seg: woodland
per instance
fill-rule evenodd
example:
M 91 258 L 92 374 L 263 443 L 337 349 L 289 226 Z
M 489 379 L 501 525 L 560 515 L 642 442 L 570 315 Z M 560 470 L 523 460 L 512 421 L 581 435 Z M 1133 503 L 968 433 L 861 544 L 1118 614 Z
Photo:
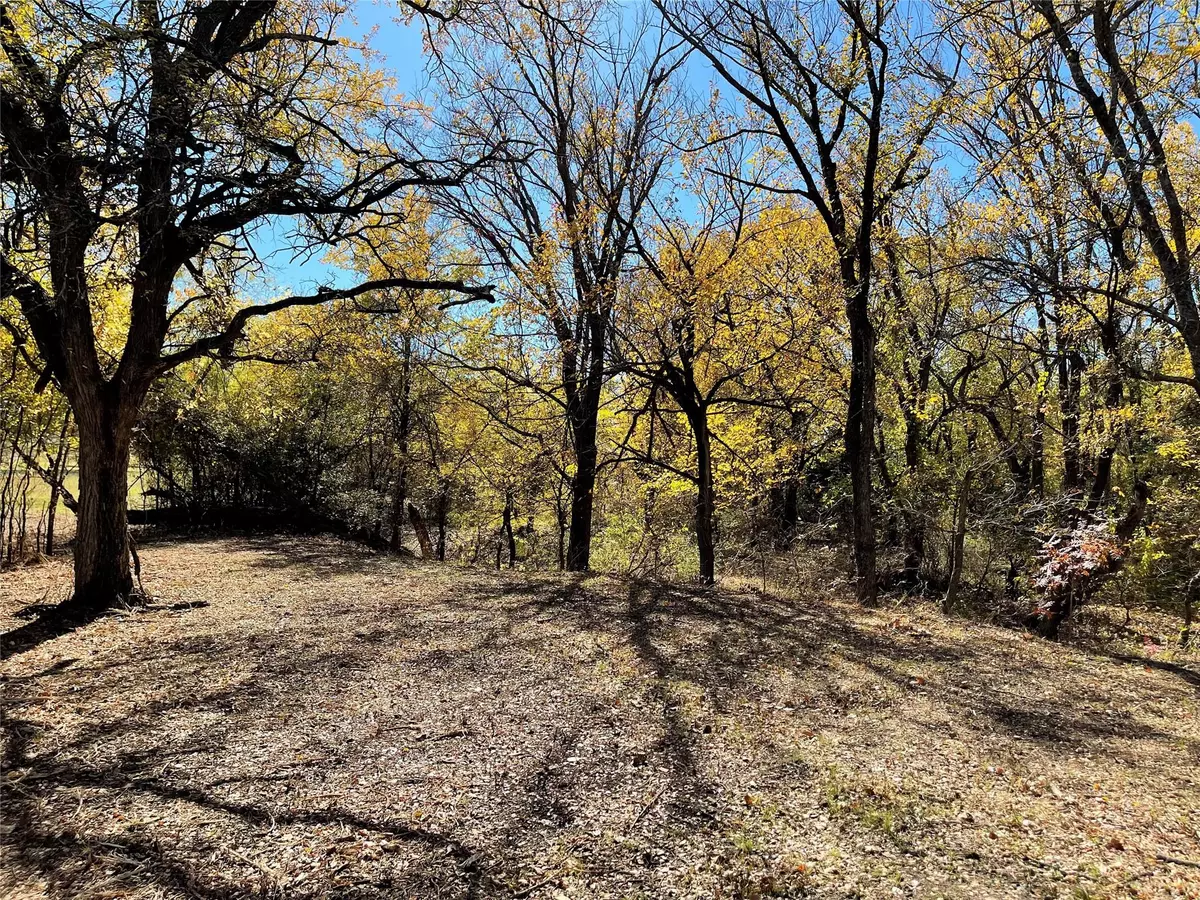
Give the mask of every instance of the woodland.
M 1200 12 L 1199 0 L 479 0 L 4 0 L 0 15 L 0 609 L 4 663 L 4 867 L 12 896 L 387 897 L 1200 897 L 1199 658 L 1191 630 L 1200 587 Z M 388 45 L 401 32 L 421 53 Z

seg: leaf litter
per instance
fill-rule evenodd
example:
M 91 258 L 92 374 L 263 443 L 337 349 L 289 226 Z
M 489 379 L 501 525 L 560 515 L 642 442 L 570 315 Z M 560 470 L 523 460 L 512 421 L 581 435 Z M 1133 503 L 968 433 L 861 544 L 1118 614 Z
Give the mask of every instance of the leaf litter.
M 820 572 L 776 596 L 733 584 L 711 591 L 613 578 L 524 574 L 421 565 L 331 539 L 263 536 L 151 544 L 142 549 L 147 587 L 158 600 L 144 610 L 110 616 L 4 660 L 4 813 L 2 890 L 10 897 L 327 898 L 1200 897 L 1199 667 L 1184 653 L 1086 636 L 1063 646 L 916 607 L 858 608 Z M 16 628 L 19 608 L 70 586 L 66 559 L 7 575 L 0 589 L 4 628 Z

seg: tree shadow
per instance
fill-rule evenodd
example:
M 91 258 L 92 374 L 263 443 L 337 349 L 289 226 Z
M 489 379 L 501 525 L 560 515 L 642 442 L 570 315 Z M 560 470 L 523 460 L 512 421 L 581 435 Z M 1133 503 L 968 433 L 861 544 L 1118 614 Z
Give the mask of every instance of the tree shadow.
M 15 775 L 5 818 L 16 826 L 5 838 L 7 860 L 23 872 L 37 872 L 49 882 L 53 897 L 69 897 L 94 887 L 96 860 L 108 871 L 107 879 L 199 897 L 292 896 L 287 890 L 264 883 L 256 890 L 246 886 L 261 875 L 222 851 L 244 827 L 270 832 L 291 827 L 320 831 L 333 826 L 381 840 L 411 845 L 420 865 L 366 872 L 348 885 L 323 875 L 304 896 L 352 896 L 507 897 L 524 865 L 508 866 L 497 849 L 526 834 L 528 821 L 548 817 L 565 829 L 575 818 L 557 773 L 576 740 L 570 728 L 558 731 L 504 801 L 514 811 L 509 825 L 486 849 L 452 833 L 350 808 L 348 795 L 324 809 L 305 799 L 300 807 L 274 789 L 305 782 L 306 775 L 283 762 L 283 771 L 260 770 L 230 757 L 244 728 L 284 721 L 326 699 L 327 686 L 361 681 L 386 643 L 401 640 L 403 620 L 397 616 L 328 646 L 301 641 L 305 634 L 273 636 L 270 631 L 238 636 L 238 641 L 195 634 L 141 647 L 132 655 L 83 667 L 55 666 L 13 682 L 31 684 L 36 677 L 70 676 L 71 682 L 60 684 L 78 704 L 102 711 L 117 690 L 139 689 L 149 696 L 132 715 L 101 716 L 83 724 L 68 739 L 56 741 L 51 752 L 32 753 L 28 748 L 38 726 L 29 719 L 6 719 L 4 771 Z M 218 845 L 189 832 L 186 848 L 141 835 L 109 834 L 99 822 L 55 813 L 52 801 L 67 795 L 100 810 L 119 797 L 123 806 L 144 797 L 156 806 L 182 805 L 233 819 Z M 202 667 L 224 675 L 223 663 L 243 656 L 245 643 L 257 643 L 264 654 L 225 685 L 195 690 L 181 674 Z M 314 779 L 349 769 L 341 746 L 327 756 L 320 734 L 295 747 L 324 761 L 303 768 Z M 457 678 L 469 669 L 469 660 L 446 654 L 442 668 Z M 204 743 L 197 743 L 194 727 L 176 728 L 173 722 L 204 722 Z M 40 695 L 16 700 L 30 707 L 45 699 Z M 432 734 L 430 756 L 444 735 Z M 423 670 L 417 655 L 409 672 Z M 222 774 L 204 776 L 216 763 Z M 391 723 L 381 719 L 377 726 L 385 732 Z M 135 689 L 129 676 L 143 680 Z
M 78 886 L 71 877 L 72 861 L 111 855 L 112 848 L 122 851 L 115 859 L 140 881 L 150 881 L 160 887 L 214 900 L 246 896 L 243 885 L 211 885 L 212 876 L 196 858 L 186 860 L 159 841 L 106 834 L 102 836 L 73 829 L 64 822 L 45 819 L 34 797 L 19 787 L 26 782 L 37 783 L 41 791 L 95 789 L 131 794 L 147 794 L 160 801 L 180 801 L 199 808 L 232 816 L 250 825 L 344 826 L 392 839 L 419 844 L 434 852 L 449 876 L 463 885 L 466 897 L 478 897 L 481 889 L 493 887 L 481 864 L 481 853 L 446 835 L 400 822 L 370 819 L 339 808 L 295 811 L 272 810 L 252 804 L 222 800 L 191 786 L 136 773 L 162 765 L 164 754 L 152 753 L 105 768 L 83 766 L 57 767 L 28 753 L 29 736 L 36 730 L 28 721 L 9 719 L 3 725 L 5 748 L 3 769 L 7 772 L 20 771 L 19 782 L 8 792 L 6 819 L 14 827 L 6 842 L 11 859 L 48 878 L 54 896 L 73 896 Z M 388 884 L 386 896 L 403 885 Z
M 0 675 L 0 683 L 7 684 L 21 684 L 52 676 L 64 671 L 79 661 L 75 658 L 64 658 L 53 663 L 42 671 L 23 676 L 12 676 Z
M 353 886 L 340 881 L 331 862 L 295 895 L 498 897 L 525 895 L 518 878 L 536 881 L 561 858 L 557 848 L 582 843 L 598 872 L 625 871 L 650 896 L 662 896 L 646 846 L 720 845 L 747 811 L 713 772 L 714 747 L 729 736 L 707 731 L 706 721 L 745 723 L 760 785 L 770 777 L 818 794 L 820 769 L 792 755 L 787 724 L 809 716 L 835 729 L 846 713 L 888 703 L 903 717 L 908 698 L 928 697 L 989 750 L 1012 740 L 1055 754 L 1065 745 L 1176 739 L 1143 723 L 1112 719 L 1091 672 L 1060 679 L 1063 669 L 1040 668 L 1034 645 L 994 654 L 984 640 L 921 636 L 817 597 L 791 599 L 756 591 L 705 590 L 641 580 L 481 573 L 449 581 L 441 594 L 400 589 L 382 598 L 314 592 L 307 584 L 294 596 L 296 618 L 208 622 L 209 632 L 178 629 L 164 637 L 10 679 L 25 719 L 6 719 L 4 769 L 12 774 L 13 860 L 49 879 L 58 896 L 71 896 L 88 885 L 90 860 L 115 850 L 119 876 L 163 890 L 209 898 L 290 893 L 226 851 L 241 837 L 297 828 L 305 840 L 332 826 L 401 845 L 406 865 L 352 861 Z M 178 845 L 143 834 L 113 834 L 70 814 L 76 803 L 103 810 L 116 801 L 186 809 Z M 253 537 L 235 541 L 306 581 L 328 577 L 332 545 Z M 34 744 L 36 706 L 48 681 L 81 710 L 78 721 Z M 419 821 L 404 817 L 400 801 L 432 805 L 450 780 L 467 782 L 460 818 Z M 407 576 L 368 551 L 348 563 L 357 574 Z M 622 838 L 603 848 L 589 837 L 600 826 Z M 912 674 L 935 664 L 943 675 L 919 684 Z M 113 709 L 123 691 L 138 694 L 133 710 Z M 221 823 L 217 840 L 194 824 L 211 819 Z M 392 786 L 359 790 L 360 781 L 378 776 Z M 867 681 L 888 687 L 878 698 L 862 696 Z M 355 590 L 375 591 L 373 577 Z
M 262 554 L 262 558 L 252 563 L 255 567 L 287 571 L 291 574 L 310 579 L 319 580 L 338 575 L 365 574 L 379 573 L 385 569 L 390 572 L 399 564 L 415 562 L 413 555 L 409 551 L 397 552 L 378 550 L 354 541 L 332 537 L 317 539 L 275 534 L 245 536 L 230 542 L 234 550 L 246 550 Z
M 1105 649 L 1091 648 L 1090 652 L 1107 657 L 1118 662 L 1133 666 L 1139 665 L 1151 669 L 1168 673 L 1177 677 L 1200 692 L 1200 673 L 1183 665 L 1164 660 L 1119 653 Z
M 0 635 L 0 660 L 6 660 L 28 652 L 46 642 L 67 634 L 91 623 L 107 613 L 99 612 L 93 617 L 86 619 L 64 615 L 52 606 L 34 620 Z
M 906 692 L 914 688 L 910 671 L 915 666 L 944 665 L 951 673 L 952 684 L 920 686 L 949 707 L 987 719 L 998 729 L 1022 740 L 1053 746 L 1114 738 L 1166 739 L 1165 733 L 1146 725 L 1115 721 L 1106 713 L 1107 702 L 1095 692 L 1076 684 L 1060 693 L 1051 669 L 1032 658 L 1023 660 L 1019 672 L 1010 671 L 974 646 L 921 641 L 842 619 L 826 601 L 776 597 L 757 590 L 742 592 L 689 587 L 643 580 L 613 579 L 626 582 L 626 601 L 620 605 L 601 592 L 588 591 L 576 581 L 541 595 L 518 583 L 499 591 L 514 598 L 527 597 L 508 612 L 526 622 L 529 609 L 572 618 L 577 628 L 603 631 L 629 642 L 660 685 L 671 679 L 686 679 L 701 685 L 720 710 L 722 698 L 748 684 L 759 673 L 775 664 L 805 673 L 837 696 L 838 680 L 822 672 L 829 660 L 837 658 Z M 1116 660 L 1141 663 L 1177 675 L 1192 684 L 1200 683 L 1200 675 L 1175 664 L 1099 653 Z M 1007 692 L 1001 685 L 1013 676 L 1039 689 L 1033 694 Z M 666 729 L 680 748 L 685 747 L 686 732 L 668 718 Z M 675 760 L 681 773 L 693 767 L 686 753 Z M 694 638 L 681 646 L 679 637 Z

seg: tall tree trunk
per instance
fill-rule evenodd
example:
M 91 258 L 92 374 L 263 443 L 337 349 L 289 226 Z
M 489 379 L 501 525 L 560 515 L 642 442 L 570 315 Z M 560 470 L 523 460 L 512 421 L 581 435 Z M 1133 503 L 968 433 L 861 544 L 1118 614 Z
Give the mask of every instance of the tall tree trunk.
M 1031 437 L 1029 489 L 1040 499 L 1045 497 L 1045 464 L 1046 404 L 1043 400 L 1044 389 L 1040 376 L 1035 383 L 1035 420 L 1033 433 Z M 1037 341 L 1044 373 L 1048 381 L 1053 362 L 1044 297 L 1036 292 L 1032 297 L 1037 319 Z
M 905 529 L 904 540 L 906 553 L 903 566 L 902 579 L 906 585 L 918 583 L 925 558 L 925 519 L 917 493 L 914 488 L 920 467 L 923 436 L 923 426 L 918 416 L 915 402 L 902 406 L 905 422 L 905 464 L 912 498 L 911 505 L 904 511 Z
M 867 284 L 863 283 L 848 289 L 847 310 L 851 340 L 851 374 L 849 388 L 849 406 L 845 431 L 845 449 L 852 482 L 852 514 L 854 559 L 858 601 L 872 606 L 877 600 L 876 545 L 872 504 L 872 455 L 874 440 L 875 400 L 875 336 L 869 313 Z
M 572 479 L 569 535 L 566 562 L 566 570 L 571 571 L 585 571 L 589 568 L 591 535 L 598 452 L 596 444 L 598 405 L 585 411 L 577 418 L 573 431 L 576 454 L 576 470 Z
M 401 391 L 394 411 L 397 445 L 397 470 L 393 501 L 393 519 L 390 543 L 392 551 L 400 551 L 403 540 L 403 528 L 407 496 L 409 443 L 411 416 L 411 358 L 412 348 L 411 337 L 405 334 L 402 341 Z
M 936 338 L 936 327 L 927 339 L 922 335 L 918 320 L 910 311 L 904 276 L 895 241 L 889 240 L 884 243 L 888 274 L 886 286 L 890 291 L 902 319 L 907 320 L 906 329 L 910 351 L 901 360 L 903 383 L 897 387 L 905 429 L 904 438 L 904 459 L 911 500 L 904 512 L 904 544 L 906 552 L 902 574 L 903 584 L 918 584 L 925 557 L 926 520 L 922 492 L 916 490 L 926 437 L 922 414 L 932 377 L 934 355 L 931 348 Z M 920 351 L 915 369 L 909 356 Z M 890 215 L 886 224 L 891 226 Z
M 714 483 L 711 455 L 711 439 L 708 431 L 706 410 L 699 408 L 690 417 L 697 448 L 697 478 L 698 492 L 695 516 L 695 522 L 699 559 L 699 578 L 704 585 L 715 585 L 715 552 L 714 529 L 715 500 Z
M 101 401 L 76 410 L 79 445 L 79 491 L 77 499 L 77 527 L 74 548 L 75 593 L 63 607 L 63 612 L 73 616 L 89 617 L 129 597 L 133 590 L 127 520 L 128 469 L 132 431 L 132 416 L 122 414 L 109 403 Z
M 564 571 L 566 567 L 566 554 L 568 523 L 568 519 L 565 499 L 562 495 L 562 484 L 555 502 L 555 509 L 558 535 L 557 550 L 557 559 L 559 571 Z
M 1124 385 L 1120 370 L 1117 314 L 1115 302 L 1110 300 L 1107 317 L 1100 327 L 1101 341 L 1107 357 L 1105 404 L 1107 410 L 1116 413 L 1124 402 Z M 1087 507 L 1089 513 L 1095 513 L 1110 490 L 1113 464 L 1119 441 L 1119 434 L 1114 431 L 1108 435 L 1106 443 L 1098 455 L 1092 485 L 1089 493 Z M 1114 427 L 1110 421 L 1110 431 Z
M 611 307 L 603 295 L 612 285 L 607 285 L 603 290 L 596 288 L 589 292 L 592 309 L 587 316 L 587 326 L 580 333 L 584 339 L 581 350 L 571 352 L 570 359 L 585 359 L 577 380 L 573 374 L 575 362 L 570 363 L 572 372 L 563 371 L 567 382 L 573 386 L 567 393 L 568 415 L 575 454 L 576 468 L 572 482 L 571 519 L 566 568 L 570 571 L 586 571 L 590 565 L 590 551 L 595 488 L 598 460 L 598 418 L 605 376 L 605 355 L 606 337 Z
M 516 553 L 516 544 L 512 522 L 515 505 L 515 500 L 513 490 L 509 487 L 505 492 L 505 503 L 502 516 L 502 531 L 506 540 L 508 552 L 508 562 L 510 570 L 515 567 Z
M 447 521 L 449 502 L 449 479 L 441 478 L 438 483 L 438 494 L 436 504 L 437 526 L 438 530 L 437 551 L 437 557 L 439 561 L 445 561 Z

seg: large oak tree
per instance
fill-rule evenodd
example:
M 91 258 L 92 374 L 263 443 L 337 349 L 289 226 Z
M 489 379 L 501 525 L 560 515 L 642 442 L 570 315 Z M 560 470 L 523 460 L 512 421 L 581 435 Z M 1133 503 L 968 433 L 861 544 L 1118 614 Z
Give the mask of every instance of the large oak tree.
M 247 305 L 237 299 L 264 232 L 282 217 L 294 223 L 290 247 L 324 247 L 365 226 L 386 229 L 393 223 L 381 201 L 417 186 L 458 183 L 472 167 L 459 161 L 423 159 L 412 138 L 414 111 L 398 101 L 358 49 L 339 38 L 343 10 L 320 2 L 260 0 L 28 0 L 0 6 L 0 122 L 4 209 L 0 301 L 16 299 L 24 321 L 15 327 L 37 347 L 46 380 L 56 381 L 70 402 L 79 431 L 79 480 L 74 595 L 65 611 L 87 615 L 131 594 L 126 498 L 131 436 L 143 402 L 156 379 L 188 359 L 231 351 L 252 319 L 288 307 L 348 299 L 383 287 L 473 291 L 460 281 L 407 277 L 405 273 Z

